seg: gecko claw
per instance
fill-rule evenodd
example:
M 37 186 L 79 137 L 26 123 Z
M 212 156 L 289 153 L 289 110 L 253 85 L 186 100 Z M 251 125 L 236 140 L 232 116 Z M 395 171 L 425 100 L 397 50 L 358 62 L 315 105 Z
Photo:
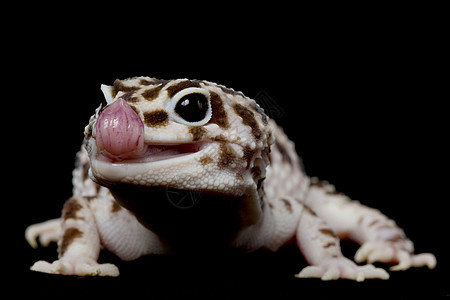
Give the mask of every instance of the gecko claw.
M 384 270 L 370 265 L 358 266 L 353 262 L 344 257 L 340 257 L 336 258 L 331 258 L 326 260 L 318 266 L 309 266 L 304 268 L 300 273 L 294 276 L 298 278 L 320 278 L 325 281 L 332 280 L 336 280 L 342 278 L 361 282 L 368 278 L 377 279 L 382 279 L 384 280 L 389 279 L 389 274 Z
M 412 267 L 421 267 L 426 266 L 430 269 L 433 269 L 436 265 L 436 259 L 434 255 L 429 253 L 425 253 L 416 255 L 405 249 L 402 243 L 398 243 L 386 241 L 379 241 L 375 242 L 367 242 L 361 246 L 359 250 L 356 253 L 354 258 L 357 263 L 361 263 L 365 261 L 369 263 L 379 262 L 386 263 L 396 264 L 389 269 L 392 271 L 397 271 L 406 270 Z
M 37 261 L 29 270 L 40 272 L 52 274 L 70 275 L 87 276 L 107 276 L 116 277 L 120 275 L 119 270 L 116 265 L 105 263 L 107 264 L 98 264 L 97 262 L 83 258 L 72 257 L 68 258 L 62 258 L 51 263 L 44 261 Z
M 61 232 L 61 222 L 59 218 L 55 219 L 49 220 L 48 221 L 28 226 L 25 232 L 25 238 L 32 248 L 36 249 L 38 246 L 37 240 L 39 240 L 40 244 L 45 247 L 49 245 L 52 242 L 57 242 L 60 236 Z

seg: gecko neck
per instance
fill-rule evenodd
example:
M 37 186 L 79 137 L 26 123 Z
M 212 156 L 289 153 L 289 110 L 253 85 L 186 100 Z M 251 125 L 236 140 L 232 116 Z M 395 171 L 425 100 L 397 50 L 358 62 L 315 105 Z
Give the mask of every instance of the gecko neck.
M 243 229 L 256 223 L 261 216 L 259 198 L 256 192 L 245 193 L 242 197 L 232 197 L 225 195 L 187 191 L 155 187 L 139 187 L 128 185 L 118 185 L 108 187 L 116 200 L 124 207 L 131 211 L 140 223 L 162 238 L 175 249 L 179 248 L 192 247 L 205 249 L 218 248 L 226 248 L 238 235 Z

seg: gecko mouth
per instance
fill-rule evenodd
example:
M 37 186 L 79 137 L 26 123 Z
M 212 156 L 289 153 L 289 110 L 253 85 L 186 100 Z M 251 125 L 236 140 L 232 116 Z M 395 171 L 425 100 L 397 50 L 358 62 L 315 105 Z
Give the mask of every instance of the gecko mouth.
M 169 144 L 146 144 L 143 150 L 139 153 L 135 153 L 119 156 L 112 155 L 105 151 L 101 150 L 97 150 L 96 159 L 104 162 L 120 164 L 149 163 L 174 159 L 197 153 L 205 149 L 210 143 L 208 142 L 195 142 L 193 143 Z
M 90 157 L 90 178 L 101 185 L 117 184 L 118 183 L 131 183 L 135 185 L 142 184 L 147 186 L 152 185 L 151 181 L 158 185 L 159 179 L 169 174 L 173 177 L 181 177 L 181 173 L 187 173 L 192 172 L 192 167 L 196 162 L 203 152 L 208 151 L 215 143 L 205 141 L 174 144 L 146 144 L 142 152 L 138 153 L 130 154 L 126 156 L 114 156 L 103 150 L 97 148 L 95 140 L 91 140 L 87 146 Z

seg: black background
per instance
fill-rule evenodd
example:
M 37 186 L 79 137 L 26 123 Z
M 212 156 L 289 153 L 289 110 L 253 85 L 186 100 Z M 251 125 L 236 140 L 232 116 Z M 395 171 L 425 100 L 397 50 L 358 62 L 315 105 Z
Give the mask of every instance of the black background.
M 35 18 L 11 37 L 9 63 L 14 66 L 10 76 L 11 108 L 7 109 L 13 121 L 5 121 L 5 138 L 14 141 L 6 149 L 4 161 L 20 161 L 7 182 L 15 194 L 7 201 L 20 224 L 14 225 L 13 246 L 8 246 L 11 260 L 12 281 L 23 283 L 12 289 L 18 293 L 43 294 L 51 298 L 69 295 L 114 295 L 124 293 L 148 298 L 195 297 L 221 299 L 273 297 L 291 299 L 309 294 L 321 298 L 351 296 L 371 296 L 392 295 L 406 298 L 420 294 L 449 297 L 449 247 L 447 243 L 449 225 L 447 209 L 448 191 L 448 132 L 448 62 L 442 29 L 445 22 L 439 14 L 439 7 L 426 10 L 416 6 L 414 11 L 382 9 L 371 14 L 364 8 L 358 13 L 336 14 L 331 7 L 325 15 L 321 7 L 311 17 L 307 11 L 286 16 L 288 9 L 263 14 L 256 10 L 248 12 L 234 12 L 225 19 L 206 14 L 200 19 L 190 19 L 175 28 L 169 28 L 167 22 L 153 22 L 151 13 L 143 24 L 136 24 L 135 19 L 87 15 L 84 9 L 74 16 L 61 12 L 49 18 Z M 296 143 L 308 174 L 333 183 L 338 190 L 363 203 L 379 209 L 398 223 L 415 243 L 417 252 L 434 252 L 439 262 L 435 270 L 419 269 L 392 273 L 389 281 L 370 280 L 362 283 L 341 280 L 334 282 L 296 279 L 292 276 L 307 264 L 293 246 L 274 253 L 257 253 L 246 256 L 230 255 L 149 257 L 135 262 L 123 263 L 109 253 L 102 252 L 100 261 L 118 263 L 122 273 L 119 278 L 86 278 L 51 276 L 28 271 L 29 266 L 38 259 L 56 260 L 56 246 L 31 250 L 22 237 L 27 225 L 59 216 L 64 201 L 71 196 L 71 174 L 74 156 L 82 140 L 84 126 L 102 98 L 100 84 L 111 84 L 117 77 L 121 79 L 139 75 L 168 79 L 179 78 L 203 79 L 223 84 L 253 98 L 263 91 L 265 98 L 278 104 L 276 120 Z M 219 22 L 239 26 L 238 30 L 209 28 Z M 345 243 L 344 250 L 351 257 L 357 248 Z M 244 26 L 243 21 L 250 15 L 256 19 Z

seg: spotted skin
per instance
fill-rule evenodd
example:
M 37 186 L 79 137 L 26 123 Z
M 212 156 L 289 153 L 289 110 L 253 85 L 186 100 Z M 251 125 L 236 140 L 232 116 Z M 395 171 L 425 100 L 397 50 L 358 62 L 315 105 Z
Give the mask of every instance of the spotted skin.
M 433 268 L 437 262 L 432 254 L 414 254 L 413 244 L 396 224 L 378 211 L 367 207 L 337 192 L 331 184 L 307 176 L 293 143 L 275 123 L 267 117 L 255 101 L 232 89 L 208 81 L 183 79 L 165 80 L 147 77 L 134 77 L 123 80 L 116 80 L 111 87 L 102 87 L 106 99 L 91 118 L 86 128 L 83 146 L 76 158 L 76 167 L 73 172 L 73 196 L 65 203 L 61 219 L 29 226 L 26 233 L 27 240 L 35 247 L 37 238 L 58 241 L 59 259 L 51 263 L 40 261 L 32 266 L 32 270 L 56 274 L 118 276 L 120 271 L 112 264 L 97 264 L 100 246 L 126 261 L 136 259 L 144 255 L 169 253 L 180 251 L 214 251 L 224 248 L 238 248 L 249 252 L 263 248 L 274 251 L 289 243 L 295 243 L 310 265 L 302 270 L 296 277 L 316 277 L 326 280 L 344 278 L 361 281 L 367 278 L 390 278 L 386 271 L 371 265 L 359 266 L 341 254 L 339 238 L 349 238 L 362 245 L 354 257 L 357 262 L 370 262 L 380 261 L 394 264 L 393 270 L 424 266 Z M 145 146 L 144 151 L 133 152 L 133 143 L 124 148 L 129 152 L 114 157 L 96 139 L 106 131 L 116 127 L 96 127 L 97 119 L 120 99 L 121 105 L 132 109 L 121 111 L 123 115 L 136 114 L 143 122 L 130 121 L 127 131 L 142 125 L 144 134 L 131 141 L 109 140 L 113 143 L 130 143 L 143 140 Z M 173 109 L 177 105 L 184 105 L 187 112 L 194 111 L 198 119 L 185 118 Z M 185 97 L 197 92 L 197 99 Z M 204 97 L 205 101 L 196 103 L 198 97 Z M 177 103 L 183 97 L 184 103 Z

